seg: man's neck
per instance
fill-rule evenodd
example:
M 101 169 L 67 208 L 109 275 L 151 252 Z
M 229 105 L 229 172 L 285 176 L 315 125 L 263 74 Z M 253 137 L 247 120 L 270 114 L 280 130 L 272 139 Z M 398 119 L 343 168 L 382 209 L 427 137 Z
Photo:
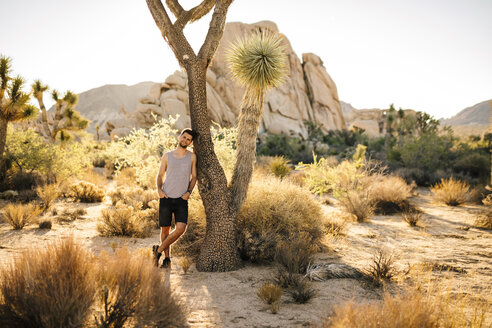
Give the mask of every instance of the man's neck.
M 183 155 L 187 153 L 187 149 L 182 147 L 178 145 L 178 146 L 175 150 L 176 153 L 182 155 Z

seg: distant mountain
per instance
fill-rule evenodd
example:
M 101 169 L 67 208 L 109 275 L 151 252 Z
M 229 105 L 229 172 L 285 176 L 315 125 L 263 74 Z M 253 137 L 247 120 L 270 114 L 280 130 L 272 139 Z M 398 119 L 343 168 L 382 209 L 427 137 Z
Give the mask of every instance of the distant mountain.
M 448 119 L 441 119 L 441 125 L 459 126 L 466 125 L 491 125 L 492 107 L 492 100 L 486 100 L 475 105 L 464 109 L 454 116 Z
M 79 94 L 79 101 L 76 108 L 83 116 L 91 121 L 88 132 L 95 133 L 96 124 L 99 124 L 101 129 L 100 132 L 101 136 L 104 135 L 106 121 L 124 117 L 123 112 L 131 112 L 135 111 L 140 98 L 148 94 L 151 86 L 156 82 L 143 82 L 130 86 L 122 84 L 112 85 L 106 85 L 88 90 Z M 50 111 L 54 108 L 53 106 Z

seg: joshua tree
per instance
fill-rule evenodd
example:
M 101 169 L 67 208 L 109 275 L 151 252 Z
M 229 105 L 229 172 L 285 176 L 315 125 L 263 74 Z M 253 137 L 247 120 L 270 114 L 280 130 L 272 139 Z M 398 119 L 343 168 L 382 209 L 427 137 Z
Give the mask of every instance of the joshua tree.
M 244 179 L 238 177 L 242 170 L 247 170 L 251 165 L 254 158 L 254 149 L 247 140 L 256 136 L 256 132 L 248 131 L 249 137 L 244 133 L 239 137 L 235 175 L 229 188 L 227 184 L 227 179 L 214 151 L 210 128 L 211 122 L 207 108 L 206 85 L 206 71 L 214 55 L 222 36 L 227 12 L 232 0 L 204 0 L 198 5 L 188 10 L 184 10 L 177 0 L 165 0 L 168 8 L 176 18 L 174 24 L 171 20 L 166 9 L 160 0 L 146 0 L 151 13 L 164 38 L 174 53 L 180 65 L 187 73 L 189 92 L 189 104 L 192 129 L 198 132 L 198 136 L 194 142 L 194 149 L 197 156 L 197 162 L 199 189 L 206 213 L 207 221 L 206 233 L 201 252 L 196 265 L 198 270 L 205 271 L 226 271 L 238 268 L 240 264 L 236 241 L 236 226 L 237 212 L 246 192 L 250 178 Z M 184 27 L 190 22 L 196 21 L 214 9 L 208 31 L 204 42 L 196 55 L 183 33 Z M 245 98 L 249 99 L 242 113 L 243 123 L 238 123 L 242 131 L 249 126 L 258 127 L 255 120 L 246 123 L 248 117 L 255 117 L 261 114 L 261 108 L 256 101 L 262 100 L 262 94 L 253 92 L 253 85 Z M 245 164 L 244 160 L 249 161 L 251 164 Z M 269 80 L 270 76 L 265 76 L 265 80 Z M 243 152 L 243 148 L 249 148 Z
M 34 117 L 38 112 L 37 108 L 28 103 L 31 95 L 21 91 L 25 81 L 19 76 L 14 78 L 10 76 L 11 71 L 11 58 L 0 55 L 0 179 L 4 179 L 6 168 L 4 155 L 7 133 L 8 122 L 30 119 Z
M 55 113 L 51 128 L 48 119 L 48 115 L 43 100 L 43 94 L 49 87 L 43 84 L 40 80 L 36 80 L 32 85 L 32 91 L 34 96 L 37 100 L 42 113 L 41 117 L 44 133 L 53 142 L 55 142 L 59 132 L 70 130 L 83 130 L 87 128 L 89 121 L 81 117 L 80 113 L 74 109 L 78 101 L 78 96 L 70 91 L 67 91 L 64 96 L 60 98 L 57 90 L 52 90 L 52 97 L 55 102 Z
M 286 72 L 285 49 L 279 36 L 269 32 L 258 32 L 247 38 L 239 41 L 229 50 L 229 66 L 235 78 L 246 87 L 238 122 L 236 161 L 230 186 L 232 193 L 232 204 L 235 209 L 239 210 L 245 198 L 252 173 L 256 150 L 256 139 L 261 116 L 264 96 L 267 89 L 279 86 L 283 82 Z
M 49 124 L 46 110 L 43 103 L 43 92 L 47 90 L 48 86 L 41 83 L 38 79 L 32 86 L 34 94 L 39 103 L 42 113 L 42 121 L 46 136 L 53 142 L 55 141 L 59 132 L 64 132 L 67 138 L 66 130 L 82 130 L 87 128 L 89 121 L 81 117 L 80 113 L 74 109 L 78 101 L 78 97 L 79 96 L 68 90 L 61 99 L 57 90 L 52 90 L 52 98 L 55 102 L 55 113 L 53 119 L 52 125 Z

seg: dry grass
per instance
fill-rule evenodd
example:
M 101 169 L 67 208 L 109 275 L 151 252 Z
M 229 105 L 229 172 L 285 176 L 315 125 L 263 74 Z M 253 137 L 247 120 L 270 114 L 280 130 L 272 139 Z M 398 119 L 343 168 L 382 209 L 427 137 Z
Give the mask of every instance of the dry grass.
M 102 236 L 123 236 L 143 238 L 149 237 L 151 235 L 153 223 L 149 220 L 146 220 L 145 214 L 140 211 L 135 211 L 132 207 L 119 203 L 118 203 L 116 207 L 103 210 L 102 213 L 102 219 L 97 226 L 97 229 Z
M 52 228 L 52 221 L 48 219 L 49 220 L 43 220 L 39 222 L 39 229 L 44 229 L 48 230 Z
M 275 156 L 270 160 L 269 165 L 270 172 L 275 176 L 281 179 L 288 175 L 291 170 L 292 170 L 290 166 L 289 165 L 289 160 L 286 159 L 282 156 Z
M 74 198 L 77 201 L 87 203 L 101 202 L 105 195 L 104 191 L 102 189 L 91 183 L 82 181 L 77 183 L 70 186 L 70 196 Z
M 401 177 L 397 176 L 383 175 L 377 174 L 370 177 L 371 184 L 370 187 L 370 198 L 376 214 L 383 214 L 385 215 L 400 212 L 409 206 L 407 199 L 412 196 L 412 188 Z
M 312 287 L 310 283 L 300 274 L 287 271 L 284 267 L 279 267 L 276 272 L 276 273 L 272 278 L 273 284 L 280 286 L 285 289 L 287 293 L 291 296 L 294 302 L 301 304 L 307 303 L 311 298 L 315 296 L 316 292 Z
M 125 204 L 133 207 L 136 209 L 140 208 L 145 209 L 151 208 L 151 201 L 158 201 L 158 193 L 154 190 L 145 190 L 139 187 L 127 187 L 118 187 L 115 192 L 110 193 L 111 200 L 113 205 L 119 202 L 123 202 Z
M 131 186 L 135 186 L 137 185 L 136 174 L 136 169 L 131 167 L 126 167 L 121 170 L 118 174 L 116 181 L 118 186 L 122 186 L 126 187 Z
M 5 221 L 11 225 L 14 230 L 20 230 L 24 228 L 27 224 L 35 223 L 37 219 L 39 214 L 41 213 L 41 209 L 31 203 L 24 205 L 20 203 L 13 204 L 9 203 L 4 209 L 3 217 Z
M 433 195 L 434 200 L 439 203 L 443 203 L 450 206 L 457 206 L 465 203 L 468 199 L 468 194 L 470 187 L 466 182 L 461 181 L 451 178 L 449 179 L 441 179 L 441 182 L 431 187 L 430 189 Z
M 89 311 L 94 299 L 95 289 L 92 263 L 87 252 L 74 242 L 72 238 L 64 238 L 57 242 L 44 247 L 35 247 L 14 260 L 12 264 L 1 269 L 0 290 L 0 326 L 5 327 L 82 327 L 87 318 Z
M 373 216 L 374 212 L 374 205 L 372 201 L 370 196 L 366 190 L 358 191 L 354 190 L 347 193 L 347 194 L 339 199 L 339 203 L 346 212 L 354 217 L 357 222 L 365 222 Z
M 302 234 L 308 235 L 313 245 L 318 246 L 324 234 L 323 223 L 324 218 L 321 209 L 321 205 L 305 190 L 290 183 L 271 176 L 254 176 L 250 185 L 247 198 L 239 213 L 237 225 L 240 255 L 245 259 L 258 262 L 263 261 L 271 261 L 275 253 L 274 251 L 278 242 L 290 240 L 295 236 Z
M 101 258 L 97 281 L 99 301 L 97 305 L 102 311 L 95 317 L 96 327 L 121 327 L 125 326 L 146 327 L 186 327 L 186 319 L 180 304 L 176 302 L 157 269 L 153 266 L 150 258 L 142 256 L 136 253 L 131 253 L 125 248 L 116 251 L 114 257 L 103 254 Z
M 492 230 L 492 194 L 488 194 L 486 198 L 482 200 L 482 203 L 486 206 L 487 206 L 486 210 L 479 214 L 476 220 L 475 221 L 475 225 L 478 227 L 490 230 Z
M 85 215 L 88 214 L 86 210 L 82 208 L 78 209 L 64 209 L 61 214 L 57 216 L 56 219 L 58 223 L 68 223 L 80 219 Z
M 82 176 L 82 180 L 87 181 L 85 182 L 91 183 L 101 188 L 103 188 L 107 183 L 107 178 L 104 176 L 95 171 L 91 168 L 92 169 L 86 170 Z
M 257 293 L 258 297 L 266 304 L 270 305 L 270 309 L 273 314 L 277 313 L 280 305 L 280 301 L 282 294 L 282 288 L 279 286 L 272 283 L 264 283 L 259 289 Z
M 368 277 L 372 279 L 371 283 L 376 286 L 381 286 L 386 282 L 391 280 L 395 272 L 393 264 L 393 257 L 382 250 L 378 249 L 375 253 L 373 257 L 372 261 L 367 272 Z
M 43 212 L 48 211 L 51 206 L 54 202 L 59 196 L 60 195 L 59 190 L 59 185 L 57 184 L 45 184 L 45 185 L 37 187 L 36 190 L 37 196 L 41 199 L 43 206 L 42 205 L 42 210 Z
M 465 296 L 452 297 L 449 292 L 439 291 L 432 292 L 416 289 L 408 292 L 395 295 L 385 294 L 381 302 L 356 303 L 352 301 L 334 308 L 333 315 L 326 320 L 324 327 L 333 328 L 389 328 L 398 327 L 403 328 L 426 327 L 463 327 L 478 328 L 485 327 L 485 314 L 489 304 L 473 304 L 473 310 L 469 311 L 470 299 Z
M 422 212 L 414 208 L 409 208 L 402 213 L 402 217 L 407 224 L 412 227 L 414 227 L 418 226 L 419 222 L 421 222 L 422 216 Z
M 286 269 L 290 273 L 295 273 L 304 274 L 310 262 L 312 262 L 314 254 L 318 251 L 318 247 L 314 245 L 311 237 L 305 233 L 301 233 L 300 235 L 285 241 L 280 241 L 277 246 L 275 257 L 275 261 Z
M 189 269 L 192 263 L 192 261 L 187 257 L 182 257 L 178 260 L 178 264 L 183 270 L 184 274 L 187 274 L 187 272 Z

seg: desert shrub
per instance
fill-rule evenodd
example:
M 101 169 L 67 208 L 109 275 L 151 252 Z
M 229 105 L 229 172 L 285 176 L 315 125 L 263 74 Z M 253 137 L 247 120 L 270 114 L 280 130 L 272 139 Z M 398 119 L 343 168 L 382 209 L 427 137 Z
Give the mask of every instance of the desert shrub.
M 166 285 L 157 268 L 153 267 L 151 260 L 138 254 L 131 253 L 124 248 L 116 251 L 114 256 L 102 255 L 100 262 L 97 283 L 97 290 L 98 298 L 97 306 L 103 310 L 95 317 L 96 327 L 121 327 L 130 325 L 138 327 L 181 327 L 186 326 L 186 318 L 180 305 L 173 297 L 171 291 Z
M 409 226 L 416 227 L 421 220 L 422 218 L 422 214 L 419 210 L 412 208 L 410 208 L 401 213 L 404 220 Z
M 0 325 L 3 320 L 4 327 L 83 327 L 94 300 L 95 293 L 93 267 L 87 252 L 70 238 L 65 238 L 46 247 L 36 247 L 31 249 L 15 259 L 11 265 L 2 267 L 0 277 Z
M 324 234 L 323 227 L 323 216 L 320 204 L 313 199 L 311 195 L 299 187 L 271 176 L 254 177 L 249 187 L 247 198 L 239 213 L 237 227 L 240 253 L 244 259 L 255 261 L 273 261 L 275 246 L 282 240 L 291 240 L 294 235 L 304 234 L 310 238 L 313 245 L 317 247 Z M 251 245 L 258 245 L 257 250 L 252 250 Z
M 468 197 L 469 185 L 465 182 L 464 182 L 451 178 L 449 179 L 442 179 L 441 182 L 431 187 L 431 191 L 433 195 L 433 199 L 438 202 L 443 203 L 450 206 L 457 206 L 462 204 L 466 202 Z
M 114 168 L 117 175 L 125 168 L 133 168 L 135 171 L 135 180 L 138 185 L 146 189 L 153 189 L 155 185 L 156 170 L 158 169 L 162 155 L 176 146 L 176 135 L 180 132 L 173 128 L 177 118 L 170 117 L 156 122 L 150 129 L 135 129 L 127 136 L 109 144 L 105 152 L 109 162 L 113 163 Z M 236 130 L 224 128 L 212 128 L 212 137 L 214 144 L 214 148 L 218 157 L 226 172 L 232 171 L 234 164 L 234 150 Z
M 258 289 L 257 295 L 260 299 L 260 300 L 269 305 L 270 305 L 270 309 L 272 313 L 277 313 L 279 308 L 281 296 L 282 296 L 282 288 L 272 283 L 265 283 Z
M 270 171 L 277 177 L 282 179 L 283 178 L 291 171 L 291 169 L 288 164 L 289 164 L 289 161 L 287 160 L 282 156 L 277 156 L 273 158 L 272 158 L 269 164 Z
M 309 190 L 314 193 L 320 194 L 332 192 L 333 188 L 332 183 L 333 179 L 332 168 L 336 167 L 337 163 L 336 159 L 332 158 L 321 158 L 318 160 L 316 155 L 313 155 L 313 163 L 309 164 L 299 163 L 295 170 L 302 170 L 303 173 L 304 183 Z
M 77 183 L 70 186 L 70 196 L 74 198 L 77 201 L 88 203 L 101 202 L 105 195 L 104 191 L 102 189 L 91 183 L 82 181 Z
M 282 240 L 278 242 L 275 257 L 275 261 L 285 268 L 290 273 L 295 273 L 304 274 L 309 263 L 312 262 L 314 254 L 318 251 L 318 247 L 312 242 L 312 237 L 305 233 L 301 233 L 297 236 L 293 237 L 289 240 Z
M 15 159 L 14 162 L 16 166 L 27 172 L 35 172 L 42 176 L 45 181 L 49 182 L 62 181 L 70 177 L 77 177 L 81 175 L 83 171 L 91 165 L 91 161 L 83 144 L 75 141 L 64 142 L 62 146 L 48 142 L 31 128 L 25 130 L 21 129 L 9 129 L 7 140 L 10 155 Z
M 412 196 L 412 192 L 411 188 L 401 177 L 395 176 L 381 175 L 377 174 L 370 177 L 370 198 L 376 214 L 383 214 L 385 215 L 400 212 L 409 206 L 407 199 Z
M 36 188 L 36 192 L 38 196 L 41 200 L 43 205 L 42 208 L 43 212 L 48 210 L 56 199 L 58 198 L 59 194 L 59 188 L 58 184 L 46 184 Z
M 465 327 L 476 328 L 485 327 L 485 320 L 486 306 L 474 303 L 471 316 L 466 306 L 467 296 L 453 298 L 446 292 L 433 292 L 416 290 L 400 293 L 393 296 L 386 292 L 381 302 L 370 302 L 356 303 L 352 301 L 334 307 L 333 313 L 325 322 L 324 327 L 331 328 L 387 328 L 400 327 L 404 328 L 423 327 Z
M 38 226 L 40 230 L 41 229 L 45 229 L 48 230 L 52 228 L 52 221 L 48 219 L 49 220 L 44 220 L 40 221 Z
M 14 230 L 19 230 L 23 229 L 27 225 L 33 223 L 37 218 L 41 211 L 40 209 L 31 203 L 25 205 L 18 203 L 14 204 L 10 203 L 4 209 L 4 220 L 10 224 Z
M 178 264 L 183 270 L 184 274 L 186 274 L 190 267 L 192 263 L 192 261 L 187 257 L 182 257 L 178 260 Z
M 394 274 L 394 264 L 393 257 L 382 250 L 378 249 L 375 253 L 367 271 L 367 275 L 371 278 L 374 285 L 379 286 L 385 282 L 391 280 Z
M 22 190 L 29 190 L 37 185 L 37 181 L 41 180 L 39 174 L 35 172 L 27 172 L 20 170 L 16 169 L 12 169 L 7 172 L 6 180 L 0 185 L 1 189 Z
M 122 204 L 117 204 L 115 208 L 106 209 L 102 211 L 102 219 L 97 226 L 97 229 L 102 236 L 125 236 L 143 238 L 149 237 L 151 235 L 153 223 L 150 221 L 145 219 L 141 211 L 136 211 L 133 207 Z
M 489 194 L 486 198 L 482 200 L 483 204 L 487 206 L 486 210 L 479 214 L 475 221 L 475 225 L 478 227 L 490 230 L 492 230 L 492 194 Z
M 329 236 L 333 238 L 337 238 L 342 237 L 345 235 L 345 231 L 347 226 L 347 222 L 344 220 L 329 218 L 324 223 L 325 230 Z
M 151 208 L 150 202 L 153 201 L 158 200 L 158 195 L 155 189 L 147 190 L 137 187 L 118 187 L 115 191 L 109 194 L 111 198 L 113 206 L 120 201 L 127 205 L 132 206 L 135 208 L 139 208 L 146 209 Z
M 491 191 L 487 189 L 482 185 L 478 185 L 470 189 L 468 196 L 468 201 L 469 201 L 475 204 L 482 205 L 484 199 L 490 194 L 491 194 Z
M 302 304 L 307 303 L 316 293 L 309 282 L 301 274 L 290 272 L 283 267 L 279 267 L 276 272 L 276 273 L 272 278 L 273 283 L 284 288 L 287 293 L 291 296 L 294 302 Z
M 80 209 L 66 209 L 61 212 L 59 216 L 57 211 L 55 212 L 58 214 L 54 214 L 54 215 L 58 215 L 56 219 L 58 223 L 65 223 L 72 222 L 74 221 L 82 218 L 82 216 L 87 214 L 86 210 L 82 208 L 78 208 Z
M 292 298 L 296 303 L 303 304 L 307 303 L 316 295 L 316 291 L 311 285 L 311 283 L 301 276 L 297 276 L 300 278 L 293 281 L 295 282 L 291 284 L 287 290 L 287 292 Z
M 259 137 L 257 147 L 257 155 L 272 156 L 284 156 L 292 162 L 295 163 L 301 162 L 310 163 L 313 159 L 313 154 L 312 156 L 313 149 L 309 142 L 298 137 L 291 137 L 281 134 L 272 134 L 266 133 Z
M 347 192 L 344 196 L 339 199 L 339 203 L 344 210 L 351 215 L 354 216 L 357 222 L 363 222 L 369 219 L 374 213 L 374 206 L 368 191 L 366 190 L 356 190 Z
M 98 172 L 93 168 L 90 169 L 85 171 L 81 176 L 81 180 L 91 183 L 99 187 L 104 187 L 107 181 L 107 178 Z
M 119 188 L 121 186 L 124 187 L 130 187 L 135 186 L 137 185 L 136 174 L 136 169 L 132 167 L 124 167 L 118 172 L 117 173 L 117 177 L 116 182 Z
M 461 172 L 466 174 L 473 178 L 483 179 L 487 179 L 489 175 L 490 169 L 490 162 L 489 155 L 485 153 L 481 153 L 477 151 L 468 152 L 459 157 L 453 164 L 454 171 L 458 173 Z

